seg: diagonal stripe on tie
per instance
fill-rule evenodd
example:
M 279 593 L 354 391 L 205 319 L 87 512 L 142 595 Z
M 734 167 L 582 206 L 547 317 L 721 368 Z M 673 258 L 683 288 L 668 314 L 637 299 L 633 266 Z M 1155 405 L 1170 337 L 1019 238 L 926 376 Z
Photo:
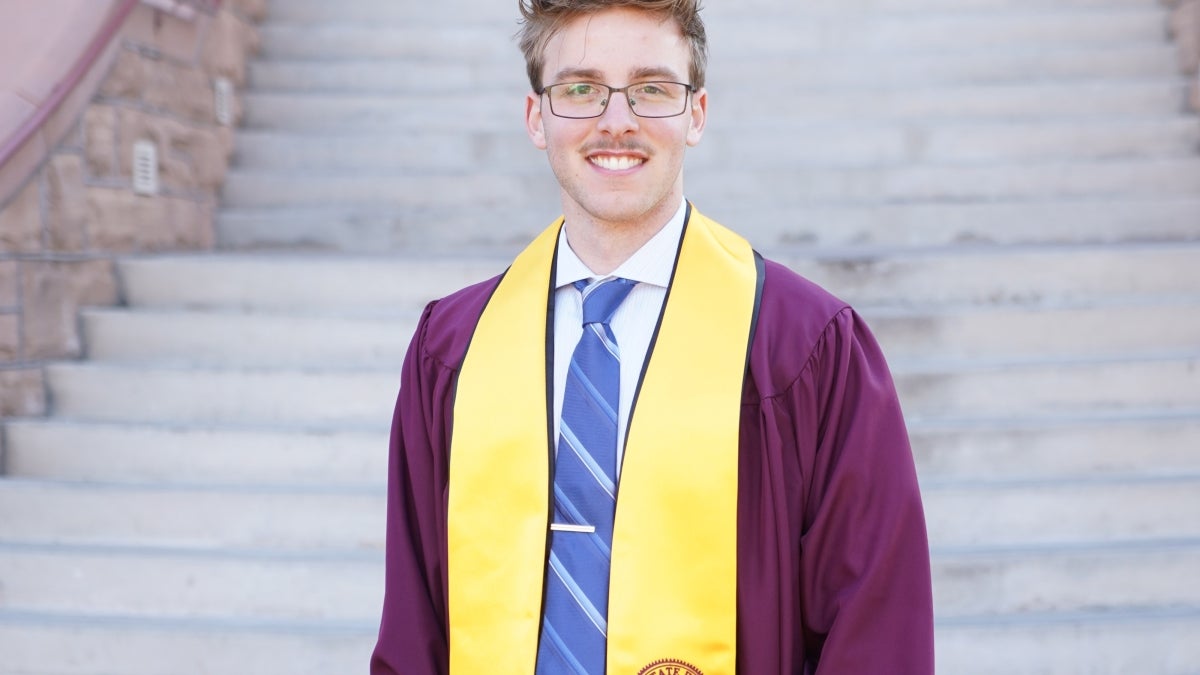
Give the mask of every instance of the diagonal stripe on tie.
M 564 449 L 570 449 L 570 455 L 560 455 L 557 461 L 567 463 L 563 468 L 566 472 L 573 470 L 571 466 L 572 458 L 577 461 L 583 470 L 587 472 L 605 493 L 615 501 L 615 483 L 612 476 L 607 473 L 606 468 L 600 466 L 594 456 L 588 452 L 584 445 L 573 432 L 572 428 L 564 424 L 560 431 L 562 437 L 559 446 L 560 452 Z
M 603 675 L 605 667 L 608 591 L 613 519 L 615 510 L 617 427 L 620 368 L 618 344 L 607 323 L 636 283 L 623 279 L 608 279 L 585 288 L 582 281 L 576 284 L 583 298 L 583 332 L 570 360 L 560 422 L 560 433 L 554 472 L 555 518 L 562 517 L 569 524 L 594 526 L 595 532 L 552 531 L 546 582 L 546 597 L 542 637 L 538 652 L 537 673 L 543 675 L 562 673 L 565 668 L 583 675 Z
M 585 398 L 587 403 L 597 406 L 601 413 L 615 424 L 617 419 L 617 401 L 608 399 L 606 392 L 602 391 L 601 387 L 608 388 L 609 384 L 604 382 L 597 383 L 587 376 L 577 364 L 572 364 L 569 370 L 567 386 L 580 388 L 582 394 Z

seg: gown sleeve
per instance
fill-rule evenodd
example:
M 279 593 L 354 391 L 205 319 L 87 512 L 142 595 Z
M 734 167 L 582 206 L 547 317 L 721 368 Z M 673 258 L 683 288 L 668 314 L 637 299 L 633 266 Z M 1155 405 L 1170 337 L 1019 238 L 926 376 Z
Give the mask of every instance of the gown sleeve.
M 452 389 L 452 371 L 432 356 L 427 348 L 432 303 L 422 316 L 404 362 L 391 431 L 387 507 L 385 590 L 379 636 L 370 663 L 371 675 L 432 675 L 448 673 L 448 646 L 444 578 L 444 490 L 446 476 L 447 406 Z
M 807 671 L 819 675 L 859 675 L 878 672 L 893 675 L 929 675 L 933 673 L 933 616 L 928 541 L 912 452 L 893 380 L 878 344 L 860 318 L 847 307 L 831 320 L 805 367 L 804 385 L 816 434 L 798 445 L 807 447 L 801 458 L 804 486 L 800 562 L 802 632 L 809 660 Z M 793 412 L 803 419 L 804 410 Z

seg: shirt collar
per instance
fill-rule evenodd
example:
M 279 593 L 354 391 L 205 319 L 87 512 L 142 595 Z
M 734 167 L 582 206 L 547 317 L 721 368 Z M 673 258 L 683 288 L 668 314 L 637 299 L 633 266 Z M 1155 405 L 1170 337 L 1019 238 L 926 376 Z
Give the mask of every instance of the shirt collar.
M 670 220 L 649 240 L 609 275 L 601 277 L 590 270 L 569 246 L 565 227 L 560 229 L 555 284 L 556 289 L 580 280 L 594 281 L 602 278 L 619 277 L 666 288 L 669 284 L 685 219 L 687 203 L 685 198 Z

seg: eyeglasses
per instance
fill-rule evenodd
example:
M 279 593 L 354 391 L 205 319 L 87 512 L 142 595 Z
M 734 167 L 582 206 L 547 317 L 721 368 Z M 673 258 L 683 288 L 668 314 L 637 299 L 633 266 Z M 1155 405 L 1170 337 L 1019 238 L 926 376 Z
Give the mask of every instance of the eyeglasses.
M 562 83 L 546 86 L 539 94 L 548 94 L 551 111 L 555 116 L 574 119 L 587 119 L 602 116 L 615 93 L 624 93 L 634 115 L 645 118 L 663 118 L 681 115 L 687 110 L 689 94 L 697 90 L 690 85 L 676 82 L 655 81 L 635 83 L 619 88 L 597 83 L 587 82 Z

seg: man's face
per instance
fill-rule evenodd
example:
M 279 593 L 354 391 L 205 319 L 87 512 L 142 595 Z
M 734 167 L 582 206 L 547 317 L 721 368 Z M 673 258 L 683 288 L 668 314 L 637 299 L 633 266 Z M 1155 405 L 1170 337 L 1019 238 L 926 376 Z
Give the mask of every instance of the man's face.
M 608 227 L 661 226 L 673 214 L 683 196 L 682 169 L 686 146 L 698 144 L 704 127 L 707 99 L 704 90 L 692 94 L 685 113 L 673 118 L 644 118 L 632 114 L 625 94 L 614 94 L 602 116 L 589 119 L 563 119 L 552 114 L 547 95 L 530 94 L 527 100 L 527 130 L 536 147 L 545 150 L 562 190 L 563 208 L 568 222 L 585 217 Z M 620 88 L 634 82 L 665 81 L 689 83 L 690 50 L 675 21 L 634 9 L 616 8 L 576 18 L 552 39 L 546 47 L 543 80 L 547 85 L 584 80 Z

